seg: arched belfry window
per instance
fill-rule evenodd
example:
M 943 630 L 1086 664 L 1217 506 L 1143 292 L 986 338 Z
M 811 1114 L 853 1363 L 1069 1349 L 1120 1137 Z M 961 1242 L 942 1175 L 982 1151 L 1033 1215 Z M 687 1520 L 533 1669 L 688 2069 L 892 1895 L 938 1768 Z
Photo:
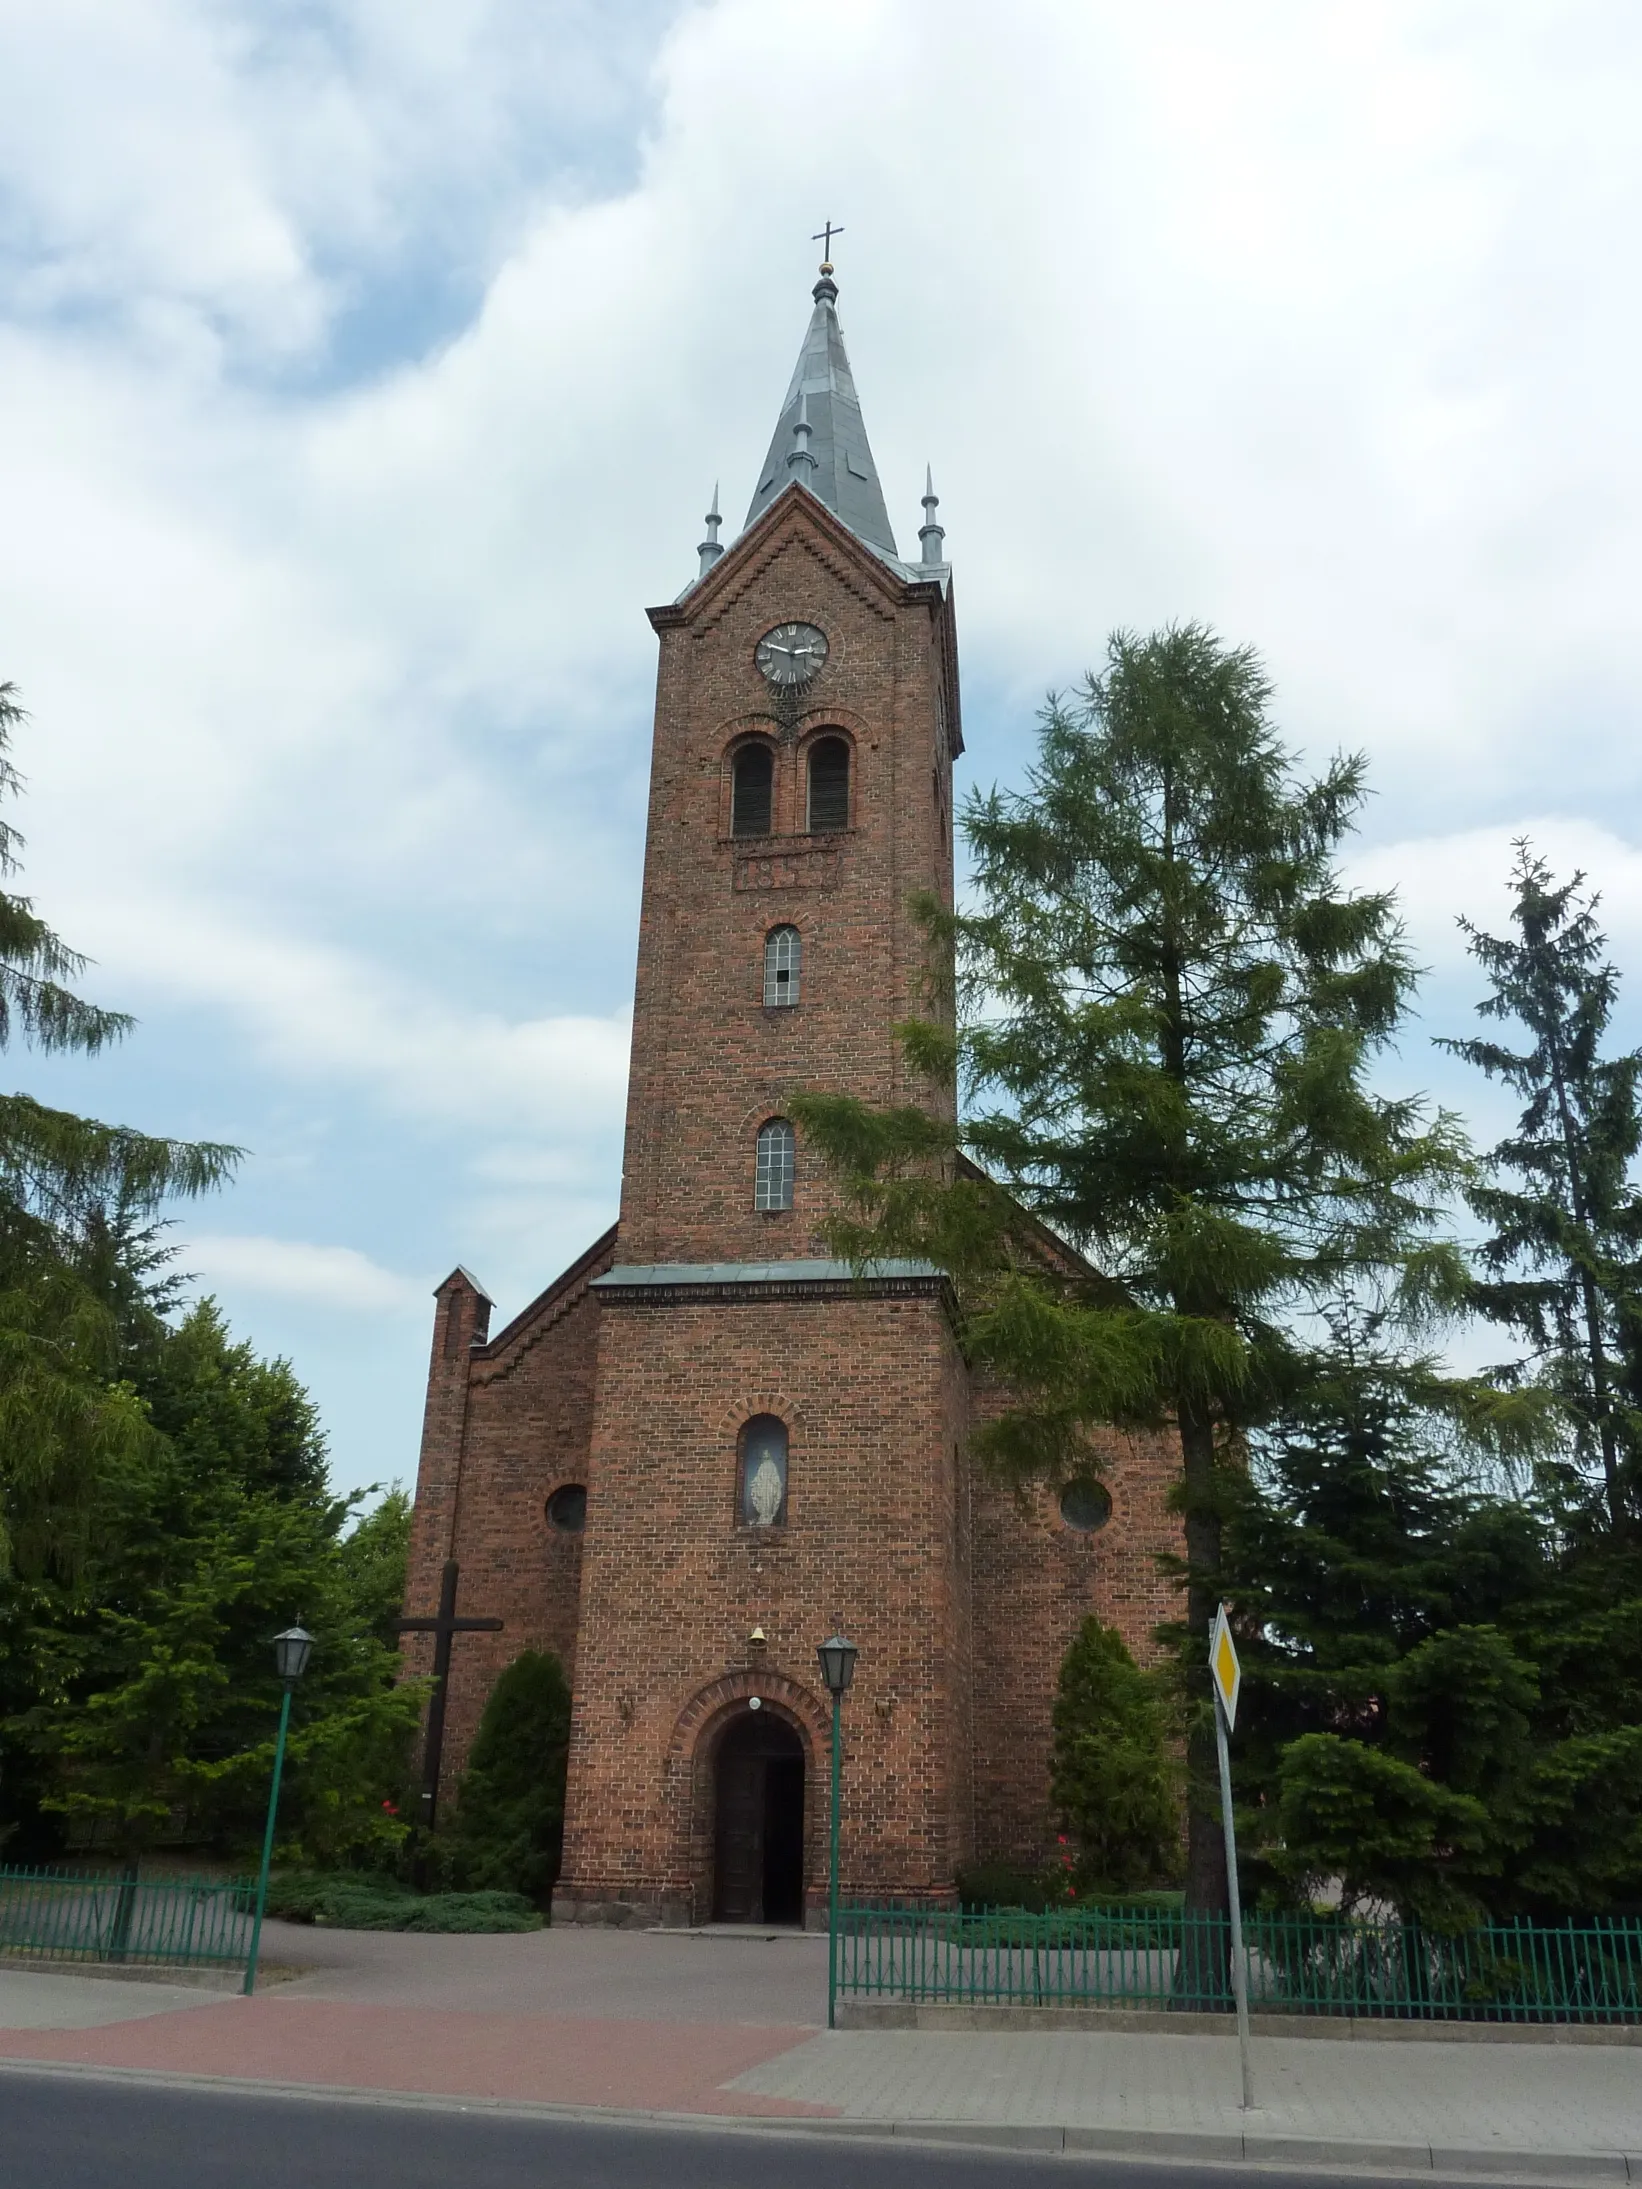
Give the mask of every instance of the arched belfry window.
M 766 938 L 764 957 L 764 977 L 763 1000 L 766 1006 L 797 1005 L 800 996 L 801 944 L 799 931 L 791 925 L 782 925 L 771 930 Z
M 795 1168 L 795 1130 L 789 1121 L 780 1118 L 767 1121 L 757 1135 L 755 1175 L 755 1209 L 761 1211 L 788 1210 L 792 1208 Z
M 850 824 L 850 749 L 846 740 L 836 736 L 824 736 L 810 746 L 808 764 L 808 829 L 813 833 L 846 831 Z
M 751 742 L 735 754 L 732 776 L 732 834 L 738 837 L 769 835 L 772 826 L 773 754 L 770 745 Z
M 742 1525 L 759 1528 L 783 1526 L 787 1518 L 788 1474 L 788 1432 L 785 1424 L 777 1417 L 768 1414 L 752 1417 L 741 1431 L 738 1506 L 738 1517 Z

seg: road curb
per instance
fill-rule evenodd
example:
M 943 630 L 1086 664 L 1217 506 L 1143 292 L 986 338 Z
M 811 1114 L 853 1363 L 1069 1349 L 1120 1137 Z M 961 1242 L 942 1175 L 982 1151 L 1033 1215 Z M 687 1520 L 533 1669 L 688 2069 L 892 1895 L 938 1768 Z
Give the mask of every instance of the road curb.
M 195 2074 L 0 2056 L 0 2075 L 49 2075 L 68 2079 L 362 2105 L 701 2132 L 833 2138 L 877 2143 L 902 2142 L 1094 2158 L 1107 2157 L 1273 2170 L 1339 2167 L 1360 2175 L 1492 2179 L 1553 2189 L 1572 2181 L 1642 2182 L 1642 2152 L 1563 2152 L 1439 2146 L 1217 2131 L 1113 2129 L 1081 2126 L 663 2111 Z
M 933 2032 L 1077 2032 L 1092 2035 L 1129 2034 L 1230 2037 L 1236 2033 L 1231 2015 L 1203 2012 L 1110 2008 L 1099 2006 L 1048 2006 L 846 1999 L 837 2004 L 837 2027 L 853 2031 L 887 2030 Z M 1287 2040 L 1642 2047 L 1642 2025 L 1615 2023 L 1572 2024 L 1396 2020 L 1387 2018 L 1255 2013 L 1249 2017 L 1252 2035 Z

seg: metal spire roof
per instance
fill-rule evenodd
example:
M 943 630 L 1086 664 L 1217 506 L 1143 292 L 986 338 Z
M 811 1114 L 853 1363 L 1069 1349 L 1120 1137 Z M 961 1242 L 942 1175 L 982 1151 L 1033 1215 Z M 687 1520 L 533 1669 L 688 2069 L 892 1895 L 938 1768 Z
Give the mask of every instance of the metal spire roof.
M 838 291 L 827 266 L 812 291 L 816 304 L 745 523 L 750 525 L 795 476 L 866 543 L 893 559 L 898 555 L 835 309 Z

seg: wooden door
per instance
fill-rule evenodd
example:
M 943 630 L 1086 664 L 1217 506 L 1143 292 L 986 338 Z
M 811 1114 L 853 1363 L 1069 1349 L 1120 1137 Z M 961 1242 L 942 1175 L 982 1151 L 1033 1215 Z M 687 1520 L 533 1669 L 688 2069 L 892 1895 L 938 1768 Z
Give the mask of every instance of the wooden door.
M 722 1756 L 718 1770 L 715 1897 L 714 1917 L 720 1921 L 761 1922 L 764 1918 L 766 1763 L 763 1757 L 731 1753 Z

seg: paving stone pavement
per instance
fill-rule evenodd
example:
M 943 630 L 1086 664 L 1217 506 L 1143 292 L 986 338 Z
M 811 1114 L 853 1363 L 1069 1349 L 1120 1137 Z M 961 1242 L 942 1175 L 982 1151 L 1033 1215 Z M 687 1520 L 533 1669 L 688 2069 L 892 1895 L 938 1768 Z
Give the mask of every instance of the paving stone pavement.
M 0 1969 L 0 2032 L 81 2031 L 208 2005 L 215 1995 L 185 1986 Z
M 881 2031 L 823 2033 L 735 2077 L 731 2090 L 834 2109 L 845 2118 L 1077 2127 L 1146 2133 L 1262 2135 L 1470 2150 L 1492 2149 L 1544 2152 L 1642 2152 L 1642 2052 L 1625 2047 L 1387 2043 L 1256 2038 L 1253 2043 L 1256 2112 L 1241 2112 L 1237 2045 L 1234 2038 L 1078 2032 L 988 2033 Z
M 1642 2183 L 1642 2047 L 1530 2043 L 1369 2042 L 1255 2037 L 1256 2111 L 1242 2113 L 1233 2037 L 1110 2031 L 825 2030 L 825 1938 L 566 1932 L 465 1939 L 279 1928 L 274 1957 L 305 1969 L 250 1999 L 169 1985 L 0 1969 L 0 2063 L 520 2103 L 763 2118 L 836 2131 L 854 2121 L 897 2132 L 1120 2147 L 1198 2157 L 1262 2156 L 1400 2167 L 1476 2166 L 1479 2153 L 1545 2154 L 1547 2172 L 1594 2170 Z
M 600 2018 L 821 2026 L 826 2020 L 827 1942 L 824 1934 L 752 1928 L 640 1933 L 571 1926 L 524 1934 L 430 1935 L 354 1932 L 268 1922 L 263 1933 L 263 1964 L 302 1971 L 280 1988 L 307 1997 L 465 2011 L 570 2014 Z

